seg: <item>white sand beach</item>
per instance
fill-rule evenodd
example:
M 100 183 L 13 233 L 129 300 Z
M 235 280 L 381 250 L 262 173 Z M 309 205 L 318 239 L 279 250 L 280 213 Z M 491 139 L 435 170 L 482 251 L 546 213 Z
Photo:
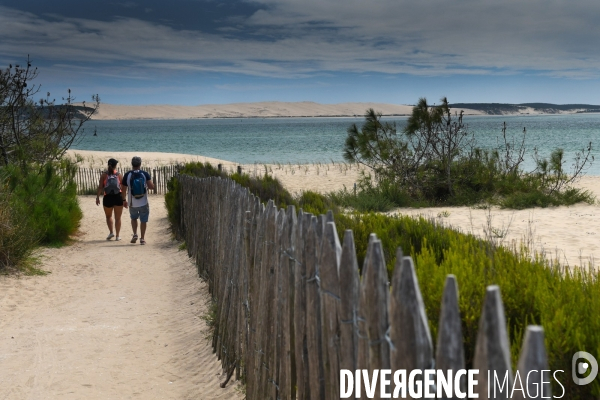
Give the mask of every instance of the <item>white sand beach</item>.
M 600 257 L 600 205 L 578 204 L 577 205 L 523 210 L 506 210 L 495 208 L 488 210 L 466 207 L 449 207 L 395 210 L 391 213 L 432 218 L 438 222 L 462 231 L 482 237 L 486 236 L 486 230 L 498 242 L 507 245 L 519 244 L 521 240 L 528 242 L 535 250 L 546 253 L 547 257 L 560 260 L 563 265 L 587 265 Z M 304 190 L 311 190 L 324 193 L 343 189 L 352 190 L 354 184 L 365 169 L 347 163 L 298 165 L 294 164 L 258 164 L 242 165 L 243 170 L 254 175 L 262 175 L 267 170 L 270 175 L 278 178 L 287 189 L 296 194 Z M 194 161 L 209 162 L 214 165 L 221 164 L 227 171 L 234 171 L 238 164 L 208 157 L 169 153 L 137 153 L 82 151 L 68 151 L 72 155 L 78 152 L 84 159 L 84 166 L 93 165 L 98 168 L 103 167 L 108 158 L 114 157 L 126 166 L 133 155 L 140 155 L 147 166 L 166 165 L 178 162 Z M 600 200 L 600 176 L 584 176 L 575 186 L 591 191 Z

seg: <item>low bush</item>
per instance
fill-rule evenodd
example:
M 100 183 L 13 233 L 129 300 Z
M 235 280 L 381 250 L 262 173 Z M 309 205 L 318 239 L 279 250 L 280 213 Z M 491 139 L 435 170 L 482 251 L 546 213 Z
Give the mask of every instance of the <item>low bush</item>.
M 19 266 L 30 254 L 38 239 L 37 235 L 31 230 L 25 215 L 13 211 L 10 202 L 10 196 L 5 187 L 0 187 L 0 271 L 13 266 Z
M 480 152 L 471 159 L 455 161 L 453 165 L 455 180 L 451 197 L 446 186 L 438 181 L 435 174 L 421 176 L 422 188 L 418 191 L 409 191 L 396 181 L 380 175 L 376 180 L 370 175 L 363 175 L 359 180 L 356 193 L 351 193 L 346 189 L 329 194 L 337 203 L 361 212 L 385 212 L 398 207 L 467 206 L 485 204 L 496 205 L 502 208 L 519 209 L 568 205 L 584 202 L 592 204 L 595 200 L 594 196 L 588 191 L 572 187 L 563 187 L 559 190 L 548 190 L 548 174 L 503 174 L 494 167 L 494 163 L 485 161 L 490 155 L 484 152 Z
M 230 178 L 238 183 L 242 186 L 248 188 L 254 195 L 259 197 L 263 202 L 267 202 L 269 200 L 273 200 L 276 205 L 281 208 L 296 203 L 292 196 L 283 186 L 280 181 L 270 175 L 266 174 L 261 177 L 252 177 L 247 174 L 241 174 L 235 173 L 230 176 Z
M 303 191 L 296 200 L 296 205 L 304 211 L 315 215 L 326 214 L 330 210 L 337 212 L 338 210 L 338 206 L 330 196 L 326 196 L 322 194 L 312 191 Z
M 50 245 L 61 245 L 78 229 L 82 214 L 77 198 L 74 177 L 76 167 L 68 161 L 47 163 L 43 165 L 25 164 L 0 168 L 0 268 L 19 266 L 25 262 L 37 244 Z
M 3 168 L 8 175 L 8 190 L 10 194 L 10 204 L 13 211 L 19 215 L 24 216 L 33 236 L 39 236 L 40 244 L 57 244 L 64 243 L 77 229 L 83 215 L 78 203 L 76 185 L 73 178 L 77 167 L 68 161 L 62 161 L 58 163 L 48 163 L 44 165 L 23 165 L 19 167 L 11 166 Z
M 247 174 L 241 174 L 235 173 L 230 175 L 213 167 L 210 163 L 195 162 L 186 164 L 179 170 L 179 173 L 201 178 L 214 177 L 230 178 L 238 183 L 242 186 L 248 188 L 254 195 L 259 197 L 264 203 L 272 199 L 278 207 L 284 207 L 289 204 L 298 204 L 291 194 L 285 189 L 277 179 L 265 174 L 263 177 L 252 177 Z M 177 176 L 173 176 L 167 184 L 168 191 L 165 196 L 165 203 L 173 232 L 178 235 L 179 231 L 180 211 L 180 197 L 181 193 L 179 183 Z
M 179 229 L 180 214 L 180 190 L 179 183 L 175 175 L 167 183 L 167 192 L 165 195 L 165 204 L 168 214 L 168 218 L 176 235 Z M 193 176 L 201 178 L 214 177 L 227 177 L 227 174 L 215 168 L 209 163 L 196 162 L 192 162 L 184 165 L 179 169 L 179 173 Z

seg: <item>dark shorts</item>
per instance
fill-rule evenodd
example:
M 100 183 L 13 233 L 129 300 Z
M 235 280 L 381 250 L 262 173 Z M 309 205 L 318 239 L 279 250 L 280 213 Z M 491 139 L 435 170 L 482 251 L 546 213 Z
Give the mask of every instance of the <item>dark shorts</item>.
M 104 195 L 103 200 L 103 206 L 108 208 L 112 208 L 115 206 L 123 206 L 123 200 L 120 193 L 118 194 L 112 194 Z

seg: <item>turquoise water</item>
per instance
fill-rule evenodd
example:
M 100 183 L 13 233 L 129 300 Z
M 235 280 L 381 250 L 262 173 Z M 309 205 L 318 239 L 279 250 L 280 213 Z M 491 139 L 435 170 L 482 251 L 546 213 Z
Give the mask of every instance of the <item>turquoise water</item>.
M 84 137 L 73 149 L 113 151 L 153 151 L 203 155 L 245 164 L 278 162 L 307 163 L 343 160 L 342 153 L 347 129 L 352 123 L 362 124 L 363 118 L 249 118 L 245 119 L 141 120 L 91 121 L 87 123 Z M 600 147 L 600 114 L 577 114 L 573 115 L 517 116 L 468 116 L 463 119 L 482 148 L 493 148 L 500 144 L 502 124 L 506 121 L 508 135 L 520 140 L 523 127 L 527 128 L 526 145 L 531 150 L 536 147 L 541 155 L 548 156 L 552 149 L 559 147 L 565 150 L 569 166 L 575 153 L 591 141 L 595 147 Z M 406 122 L 406 117 L 386 118 L 396 122 L 400 131 Z M 587 173 L 600 176 L 600 166 L 595 163 Z M 534 166 L 530 151 L 526 159 L 526 167 Z M 594 149 L 592 153 L 598 158 L 599 152 Z M 98 136 L 92 136 L 95 128 Z

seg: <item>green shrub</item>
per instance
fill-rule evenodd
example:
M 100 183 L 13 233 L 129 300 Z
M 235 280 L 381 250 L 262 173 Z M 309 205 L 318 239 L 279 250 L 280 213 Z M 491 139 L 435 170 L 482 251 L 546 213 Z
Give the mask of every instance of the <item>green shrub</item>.
M 170 222 L 174 233 L 179 237 L 180 205 L 180 196 L 178 177 L 174 176 L 167 182 L 167 192 L 165 195 L 165 204 Z M 226 173 L 218 170 L 209 163 L 196 162 L 192 162 L 184 165 L 179 168 L 179 173 L 193 176 L 201 178 L 214 177 L 227 177 Z
M 282 185 L 277 179 L 265 174 L 263 177 L 252 177 L 247 174 L 241 174 L 235 173 L 230 175 L 213 167 L 210 163 L 203 163 L 198 162 L 185 164 L 179 171 L 180 174 L 184 174 L 201 178 L 214 177 L 230 178 L 242 186 L 248 188 L 254 195 L 259 197 L 264 203 L 272 198 L 278 207 L 285 207 L 288 205 L 298 205 L 293 197 Z M 176 236 L 180 238 L 179 225 L 181 212 L 180 207 L 180 188 L 177 176 L 173 176 L 167 184 L 167 192 L 165 196 L 165 203 L 172 229 Z
M 270 175 L 266 174 L 261 177 L 252 177 L 247 174 L 241 174 L 235 173 L 230 176 L 230 178 L 244 187 L 248 188 L 254 195 L 259 197 L 264 203 L 271 199 L 280 208 L 284 208 L 288 205 L 296 204 L 292 196 L 283 186 L 280 181 Z
M 78 203 L 76 185 L 73 178 L 76 166 L 68 161 L 63 161 L 59 163 L 48 163 L 44 165 L 23 165 L 19 167 L 11 166 L 3 168 L 8 176 L 8 189 L 10 193 L 10 203 L 13 211 L 25 217 L 33 236 L 39 238 L 41 244 L 57 244 L 64 243 L 77 229 L 83 215 Z
M 209 163 L 196 162 L 192 162 L 184 165 L 179 171 L 180 174 L 185 174 L 201 178 L 212 177 L 227 177 L 227 173 L 220 171 Z
M 297 206 L 301 208 L 305 212 L 310 213 L 314 215 L 326 214 L 330 210 L 337 211 L 337 206 L 331 198 L 322 194 L 316 192 L 310 191 L 304 191 L 297 197 Z
M 26 216 L 13 210 L 10 203 L 10 195 L 6 192 L 6 188 L 0 187 L 0 270 L 5 270 L 7 267 L 18 266 L 26 259 L 30 256 L 32 250 L 37 243 L 38 237 L 31 229 Z

